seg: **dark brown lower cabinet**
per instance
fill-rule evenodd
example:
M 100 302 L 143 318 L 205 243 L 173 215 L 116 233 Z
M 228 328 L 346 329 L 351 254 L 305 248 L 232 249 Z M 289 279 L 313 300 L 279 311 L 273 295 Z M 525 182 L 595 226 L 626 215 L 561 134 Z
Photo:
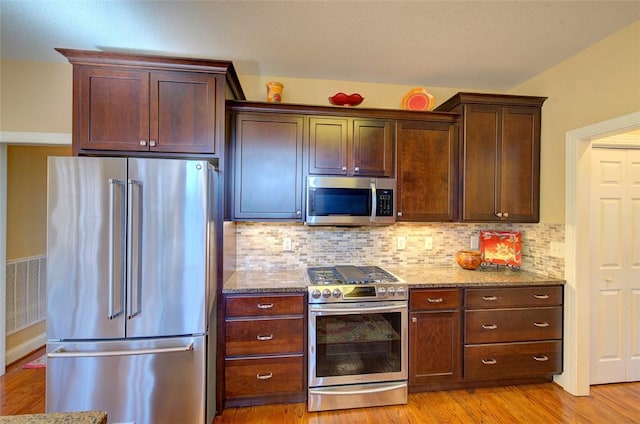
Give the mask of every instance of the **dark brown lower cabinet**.
M 410 292 L 409 359 L 409 391 L 413 392 L 446 388 L 458 381 L 460 377 L 460 362 L 461 358 L 460 339 L 460 289 L 415 289 Z
M 464 382 L 470 382 L 544 377 L 548 378 L 562 372 L 563 306 L 563 286 L 528 286 L 526 287 L 490 287 L 465 290 L 464 342 Z
M 299 294 L 270 294 L 268 295 L 230 295 L 225 298 L 225 330 L 224 389 L 225 407 L 243 406 L 287 402 L 303 402 L 306 397 L 306 358 L 305 354 L 306 326 L 304 311 L 305 305 L 304 296 Z
M 409 336 L 409 391 L 413 392 L 550 381 L 553 375 L 561 373 L 563 368 L 563 286 L 543 286 L 421 289 L 411 289 L 409 305 L 410 311 Z

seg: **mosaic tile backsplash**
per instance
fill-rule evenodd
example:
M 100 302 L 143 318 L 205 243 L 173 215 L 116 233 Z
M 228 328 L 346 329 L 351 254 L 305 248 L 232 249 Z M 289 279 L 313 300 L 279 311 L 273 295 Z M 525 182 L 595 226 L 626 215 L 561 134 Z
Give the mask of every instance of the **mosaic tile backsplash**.
M 550 242 L 564 242 L 564 224 L 499 224 L 495 225 L 454 223 L 414 224 L 403 223 L 384 227 L 311 227 L 300 224 L 282 223 L 237 223 L 237 270 L 284 269 L 294 269 L 335 264 L 413 266 L 455 266 L 455 251 L 471 248 L 471 237 L 477 238 L 481 229 L 522 232 L 522 269 L 558 278 L 564 278 L 564 259 L 549 256 Z M 404 251 L 397 248 L 397 237 L 406 237 L 406 245 Z M 425 237 L 431 237 L 433 242 L 432 250 L 425 249 Z M 285 250 L 284 239 L 291 239 L 291 251 Z

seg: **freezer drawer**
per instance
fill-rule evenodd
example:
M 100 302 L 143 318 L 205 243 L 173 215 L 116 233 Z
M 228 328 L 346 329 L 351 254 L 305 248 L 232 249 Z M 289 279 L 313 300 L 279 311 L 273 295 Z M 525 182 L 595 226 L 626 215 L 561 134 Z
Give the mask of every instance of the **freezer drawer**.
M 78 342 L 56 342 L 47 344 L 46 412 L 64 412 L 90 410 L 106 410 L 109 423 L 161 424 L 166 423 L 205 423 L 206 370 L 205 353 L 205 336 L 132 341 Z

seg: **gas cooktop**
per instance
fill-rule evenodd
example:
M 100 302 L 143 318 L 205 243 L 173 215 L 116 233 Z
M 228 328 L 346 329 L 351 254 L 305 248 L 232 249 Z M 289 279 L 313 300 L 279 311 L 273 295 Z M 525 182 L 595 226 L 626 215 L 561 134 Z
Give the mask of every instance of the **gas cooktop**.
M 406 300 L 408 296 L 407 285 L 392 274 L 377 266 L 363 266 L 341 265 L 333 267 L 318 267 L 308 268 L 307 272 L 310 280 L 309 293 L 309 303 L 317 304 L 321 303 L 352 302 L 368 300 L 372 301 L 389 300 Z
M 340 265 L 333 267 L 318 267 L 308 268 L 307 271 L 311 283 L 316 285 L 362 284 L 389 283 L 398 282 L 397 277 L 381 268 L 376 266 L 364 266 Z

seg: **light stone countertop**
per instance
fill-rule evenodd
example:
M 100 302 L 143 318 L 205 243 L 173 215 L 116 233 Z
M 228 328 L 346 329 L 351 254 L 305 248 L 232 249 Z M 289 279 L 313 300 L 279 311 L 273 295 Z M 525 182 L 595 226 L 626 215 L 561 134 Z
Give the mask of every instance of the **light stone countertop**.
M 493 267 L 486 270 L 465 270 L 458 267 L 440 267 L 418 266 L 403 267 L 383 266 L 383 268 L 406 282 L 410 288 L 476 287 L 489 286 L 516 286 L 539 285 L 552 285 L 565 284 L 565 280 L 537 274 L 527 271 L 514 271 L 504 268 L 497 269 Z M 292 270 L 236 271 L 223 287 L 223 294 L 244 293 L 295 292 L 305 293 L 309 284 L 309 280 L 305 269 Z

